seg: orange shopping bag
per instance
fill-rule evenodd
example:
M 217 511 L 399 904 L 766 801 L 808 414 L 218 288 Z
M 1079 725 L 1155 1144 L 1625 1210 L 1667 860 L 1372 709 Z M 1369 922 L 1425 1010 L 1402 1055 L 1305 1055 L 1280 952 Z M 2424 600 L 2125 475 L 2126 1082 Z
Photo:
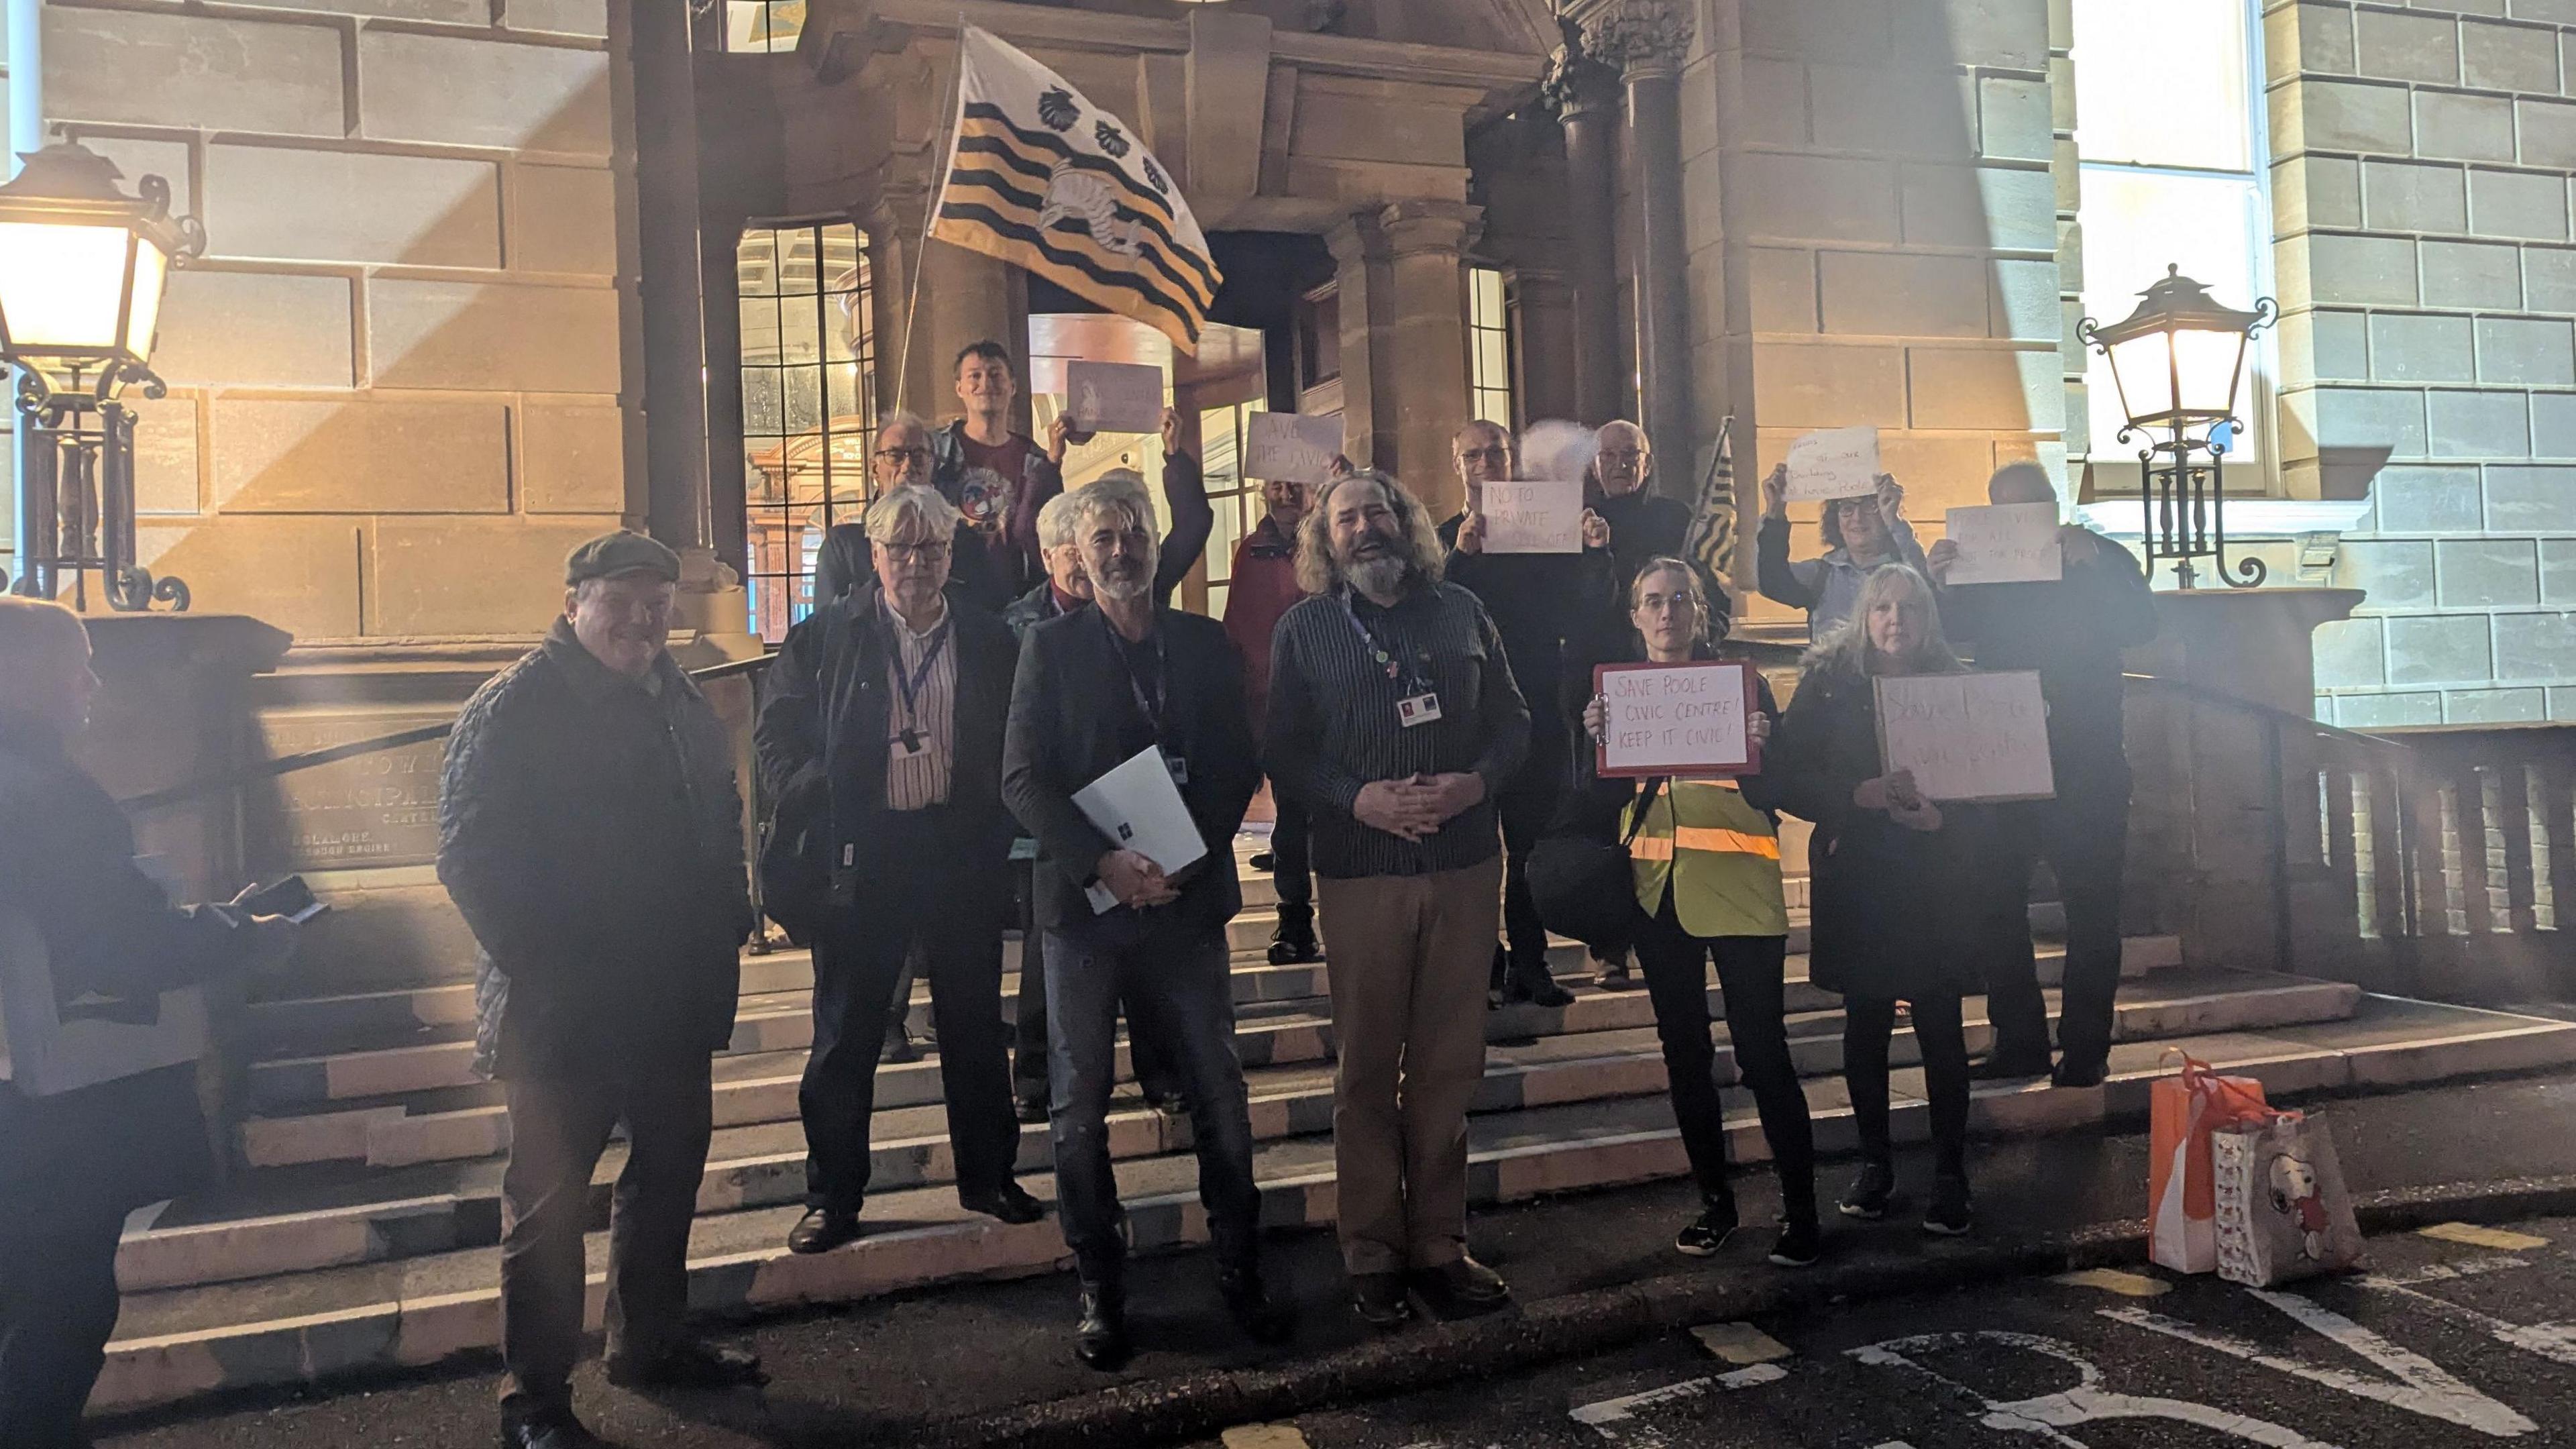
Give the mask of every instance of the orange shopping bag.
M 2157 1264 L 2188 1273 L 2213 1273 L 2218 1261 L 2211 1133 L 2221 1127 L 2271 1116 L 2261 1082 L 2252 1078 L 2217 1075 L 2208 1064 L 2183 1053 L 2181 1072 L 2155 1081 L 2151 1088 L 2151 1149 L 2149 1191 L 2150 1257 Z

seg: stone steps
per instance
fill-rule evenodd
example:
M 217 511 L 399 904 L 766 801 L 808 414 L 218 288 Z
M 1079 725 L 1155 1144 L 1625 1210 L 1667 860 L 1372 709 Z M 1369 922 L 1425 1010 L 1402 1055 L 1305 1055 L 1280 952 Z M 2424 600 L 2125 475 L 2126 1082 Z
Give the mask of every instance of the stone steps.
M 126 1239 L 119 1270 L 128 1287 L 173 1287 L 392 1257 L 497 1239 L 499 1163 L 479 1160 L 425 1165 L 394 1172 L 273 1172 L 178 1205 Z M 1645 1023 L 1524 1039 L 1492 1046 L 1474 1111 L 1485 1114 L 1664 1091 L 1664 1067 L 1649 1012 Z M 2350 1014 L 2360 992 L 2348 984 L 2224 971 L 2172 970 L 2125 994 L 2115 1031 L 2122 1041 L 2222 1030 L 2252 1030 L 2339 1019 Z M 795 1202 L 803 1193 L 804 1138 L 792 1114 L 780 1120 L 719 1128 L 699 1192 L 702 1213 Z M 871 1178 L 879 1193 L 953 1181 L 954 1166 L 942 1107 L 879 1105 Z M 1247 1070 L 1254 1136 L 1266 1140 L 1331 1131 L 1330 1064 L 1317 1060 Z M 1113 1155 L 1123 1159 L 1187 1150 L 1190 1124 L 1124 1094 L 1111 1122 Z M 1792 1051 L 1802 1076 L 1827 1076 L 1841 1071 L 1840 1010 L 1799 1008 L 1789 1019 Z M 623 1163 L 623 1146 L 614 1146 L 594 1177 L 594 1213 L 604 1223 L 609 1189 Z M 1022 1132 L 1021 1171 L 1046 1171 L 1052 1156 L 1042 1127 Z M 1992 1038 L 1981 999 L 1972 999 L 1967 1013 L 1970 1050 L 1982 1053 Z M 1736 1064 L 1721 1023 L 1715 1072 L 1722 1084 L 1737 1080 Z M 1893 1049 L 1900 1064 L 1917 1060 L 1912 1031 L 1901 1029 Z
M 421 1230 L 466 1195 L 458 1190 L 384 1203 L 382 1219 L 308 1214 L 301 1229 L 313 1238 L 414 1232 L 406 1251 L 232 1283 L 131 1292 L 94 1404 L 105 1409 L 165 1404 L 208 1391 L 434 1363 L 497 1343 L 496 1250 Z M 2142 1113 L 2162 1056 L 2177 1046 L 2227 1069 L 2260 1077 L 2277 1097 L 2324 1090 L 2388 1089 L 2467 1075 L 2525 1070 L 2576 1061 L 2576 1024 L 2353 993 L 2333 984 L 2262 976 L 2233 983 L 2258 992 L 2308 992 L 2307 1010 L 2331 1005 L 2318 991 L 2336 991 L 2348 1017 L 2263 1026 L 2231 1019 L 2218 999 L 2242 992 L 2169 989 L 2165 978 L 2134 990 L 2122 1026 L 2139 1037 L 2114 1047 L 2112 1082 L 2091 1092 L 1995 1083 L 1977 1091 L 1974 1122 L 1987 1135 L 2074 1130 Z M 1685 1170 L 1647 1032 L 1625 1028 L 1496 1049 L 1483 1112 L 1470 1121 L 1472 1200 L 1481 1207 L 1553 1192 L 1668 1178 Z M 748 1206 L 702 1215 L 692 1236 L 692 1304 L 704 1310 L 858 1299 L 965 1278 L 1031 1274 L 1059 1267 L 1064 1248 L 1054 1221 L 1016 1228 L 961 1214 L 947 1185 L 932 1185 L 871 1199 L 872 1235 L 834 1254 L 798 1259 L 782 1247 L 797 1206 Z M 1328 1225 L 1335 1204 L 1330 1138 L 1320 1127 L 1298 1132 L 1296 1103 L 1328 1089 L 1319 1069 L 1303 1076 L 1258 1073 L 1262 1125 L 1292 1129 L 1259 1145 L 1266 1220 L 1275 1227 Z M 1160 1134 L 1161 1151 L 1124 1160 L 1118 1170 L 1138 1246 L 1149 1249 L 1204 1240 L 1191 1160 Z M 1808 1080 L 1821 1151 L 1848 1152 L 1854 1139 L 1838 1079 Z M 1897 1073 L 1896 1131 L 1909 1140 L 1927 1131 L 1919 1070 Z M 1767 1155 L 1748 1099 L 1728 1088 L 1729 1130 L 1740 1162 Z M 591 1234 L 591 1318 L 596 1325 L 603 1290 L 604 1234 Z M 1177 1133 L 1180 1128 L 1124 1112 L 1122 1133 Z M 1801 1066 L 1824 1067 L 1824 1049 L 1801 1020 Z M 1024 1181 L 1043 1198 L 1053 1184 L 1035 1173 Z M 1558 1084 L 1582 1094 L 1573 1101 L 1545 1096 Z

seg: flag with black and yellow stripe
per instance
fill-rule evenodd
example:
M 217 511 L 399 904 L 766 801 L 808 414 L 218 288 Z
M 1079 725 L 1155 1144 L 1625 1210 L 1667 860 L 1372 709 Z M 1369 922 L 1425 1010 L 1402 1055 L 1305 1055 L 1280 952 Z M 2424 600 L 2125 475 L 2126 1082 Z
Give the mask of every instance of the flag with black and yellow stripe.
M 933 216 L 931 235 L 1035 272 L 1115 312 L 1153 326 L 1193 355 L 1221 278 L 1203 234 L 1178 188 L 1123 121 L 1094 106 L 1052 71 L 987 31 L 967 26 L 962 33 L 959 102 L 950 157 Z

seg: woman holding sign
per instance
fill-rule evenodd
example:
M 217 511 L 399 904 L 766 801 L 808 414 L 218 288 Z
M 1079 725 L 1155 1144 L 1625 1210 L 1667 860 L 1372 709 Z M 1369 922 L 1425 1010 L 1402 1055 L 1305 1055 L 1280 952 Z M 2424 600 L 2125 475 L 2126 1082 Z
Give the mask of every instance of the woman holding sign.
M 1963 668 L 1945 639 L 1931 585 L 1910 567 L 1888 566 L 1868 576 L 1857 596 L 1852 620 L 1809 650 L 1798 690 L 1767 748 L 1763 776 L 1779 807 L 1812 822 L 1813 984 L 1844 996 L 1844 1068 L 1865 1164 L 1839 1205 L 1846 1216 L 1875 1221 L 1888 1212 L 1895 1187 L 1888 1101 L 1889 1049 L 1899 1001 L 1908 1002 L 1927 1080 L 1937 1182 L 1922 1227 L 1951 1236 L 1969 1231 L 1972 1208 L 1964 1164 L 1970 1080 L 1961 1016 L 1962 998 L 1982 990 L 1979 907 L 1993 891 L 1977 880 L 1984 819 L 1978 807 L 1929 801 L 1907 771 L 1882 771 L 1874 678 L 1958 672 Z
M 1715 961 L 1735 1056 L 1779 1168 L 1784 1204 L 1781 1232 L 1767 1256 L 1782 1267 L 1812 1265 L 1820 1251 L 1810 1120 L 1784 1030 L 1786 920 L 1773 794 L 1760 773 L 1737 773 L 1734 778 L 1604 777 L 1569 803 L 1559 829 L 1627 841 L 1640 915 L 1633 944 L 1654 1008 L 1674 1112 L 1704 1204 L 1700 1217 L 1680 1231 L 1675 1247 L 1689 1256 L 1711 1256 L 1739 1224 L 1728 1176 L 1724 1111 L 1712 1075 L 1713 1055 L 1706 995 L 1708 961 Z M 1661 556 L 1644 563 L 1630 588 L 1630 616 L 1651 669 L 1630 672 L 1631 683 L 1679 681 L 1685 676 L 1658 673 L 1720 658 L 1707 639 L 1712 614 L 1697 571 L 1682 559 Z M 1777 705 L 1750 665 L 1739 665 L 1752 682 L 1754 709 L 1736 715 L 1743 727 L 1732 757 L 1754 764 Z M 1594 744 L 1605 744 L 1615 712 L 1607 694 L 1594 696 L 1583 713 Z M 1695 682 L 1663 686 L 1684 699 L 1664 712 L 1674 718 L 1714 711 L 1718 702 L 1688 698 Z M 1729 671 L 1699 671 L 1740 710 L 1744 684 Z M 1619 689 L 1619 667 L 1612 665 L 1604 684 Z

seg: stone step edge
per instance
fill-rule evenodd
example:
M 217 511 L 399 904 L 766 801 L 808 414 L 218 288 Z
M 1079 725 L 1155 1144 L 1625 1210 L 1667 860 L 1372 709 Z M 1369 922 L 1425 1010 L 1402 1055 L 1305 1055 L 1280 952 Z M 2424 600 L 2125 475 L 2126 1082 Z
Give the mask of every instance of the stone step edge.
M 495 1287 L 192 1332 L 111 1342 L 92 1411 L 127 1411 L 166 1405 L 220 1390 L 322 1380 L 361 1369 L 425 1366 L 498 1344 L 499 1306 Z M 690 1263 L 692 1310 L 706 1312 L 845 1302 L 966 1279 L 1029 1276 L 1056 1270 L 1066 1261 L 1058 1224 L 1053 1219 L 1017 1228 L 973 1220 L 888 1232 L 831 1254 L 800 1258 L 781 1247 L 699 1258 Z M 2439 1078 L 2523 1071 L 2576 1059 L 2576 1023 L 2538 1022 L 2481 1033 L 2218 1062 L 2228 1071 L 2260 1076 L 2274 1095 L 2401 1087 Z M 1493 1149 L 1471 1157 L 1471 1206 L 1489 1207 L 1553 1192 L 1605 1188 L 1680 1176 L 1687 1172 L 1676 1129 Z M 2143 1115 L 2157 1069 L 2122 1073 L 2096 1089 L 1980 1088 L 1971 1120 L 1981 1136 L 2041 1136 Z M 1263 1184 L 1265 1226 L 1322 1228 L 1335 1221 L 1335 1180 L 1325 1171 Z M 1169 1194 L 1128 1204 L 1140 1251 L 1205 1242 L 1205 1220 L 1194 1194 Z M 1741 1163 L 1765 1159 L 1758 1122 L 1731 1122 L 1728 1135 Z M 1901 1139 L 1922 1140 L 1928 1109 L 1919 1101 L 1899 1101 L 1891 1113 Z M 2450 1069 L 2428 1070 L 2432 1054 L 2490 1046 L 2502 1055 Z M 605 1277 L 587 1278 L 586 1325 L 595 1331 L 604 1305 Z M 1848 1107 L 1817 1113 L 1818 1125 L 1849 1118 Z
M 399 1234 L 420 1242 L 424 1218 L 494 1199 L 484 1192 L 450 1194 L 145 1231 L 128 1237 L 120 1257 L 120 1279 L 130 1291 L 196 1286 L 412 1256 L 391 1248 Z M 2119 1005 L 2114 1040 L 2132 1042 L 2219 1031 L 2253 1032 L 2348 1018 L 2362 993 L 2345 983 L 2266 975 L 2263 985 Z M 1661 1093 L 1666 1083 L 1659 1047 L 1649 1046 L 1529 1063 L 1488 1061 L 1473 1111 L 1481 1115 Z M 698 1210 L 703 1214 L 777 1205 L 794 1197 L 760 1198 L 747 1191 L 756 1182 L 801 1174 L 802 1152 L 711 1160 L 703 1171 Z M 880 1191 L 942 1184 L 954 1176 L 947 1135 L 940 1133 L 873 1143 Z M 1128 1109 L 1108 1119 L 1114 1160 L 1187 1152 L 1192 1138 L 1188 1121 L 1154 1109 Z M 1254 1094 L 1250 1100 L 1255 1140 L 1275 1141 L 1323 1130 L 1297 1121 L 1329 1110 L 1330 1085 Z M 1792 1035 L 1793 1056 L 1835 1056 L 1831 1067 L 1802 1068 L 1802 1077 L 1825 1078 L 1839 1072 L 1839 1027 Z M 200 1242 L 249 1239 L 243 1262 L 215 1271 L 201 1261 Z M 2218 1001 L 2255 1001 L 2270 1007 L 2224 1022 L 2190 1022 Z M 1023 1130 L 1022 1172 L 1046 1171 L 1044 1131 Z M 1919 1048 L 1908 1025 L 1892 1042 L 1891 1060 L 1898 1068 L 1919 1065 Z M 1982 1015 L 1965 1022 L 1971 1053 L 1991 1047 L 1991 1021 Z M 1730 1041 L 1716 1046 L 1728 1086 L 1741 1082 Z M 428 1252 L 469 1245 L 430 1230 Z

